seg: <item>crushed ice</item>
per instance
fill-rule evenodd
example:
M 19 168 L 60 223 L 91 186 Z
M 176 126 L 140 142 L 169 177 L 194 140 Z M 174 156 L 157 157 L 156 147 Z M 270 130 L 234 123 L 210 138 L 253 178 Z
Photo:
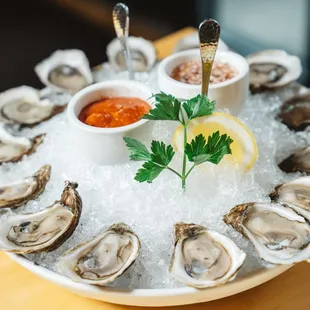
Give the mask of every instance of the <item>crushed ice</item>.
M 282 100 L 300 90 L 294 87 L 279 92 L 270 96 L 263 94 L 250 97 L 243 112 L 240 117 L 254 133 L 259 147 L 259 158 L 253 169 L 247 175 L 230 166 L 206 164 L 200 169 L 194 170 L 188 180 L 186 193 L 182 193 L 180 181 L 175 175 L 169 172 L 164 172 L 151 184 L 141 184 L 132 179 L 141 163 L 129 162 L 123 165 L 98 167 L 88 162 L 72 147 L 70 134 L 65 113 L 54 118 L 32 129 L 24 129 L 21 134 L 31 137 L 44 132 L 48 133 L 43 143 L 34 154 L 15 164 L 7 164 L 0 167 L 0 184 L 4 184 L 33 174 L 41 166 L 48 163 L 52 165 L 52 175 L 45 191 L 36 201 L 31 201 L 24 207 L 19 208 L 17 212 L 34 212 L 50 205 L 59 198 L 64 187 L 64 181 L 68 179 L 79 182 L 78 190 L 83 200 L 83 210 L 80 223 L 72 237 L 54 252 L 28 255 L 30 259 L 42 266 L 54 270 L 57 258 L 68 249 L 108 228 L 112 224 L 122 221 L 130 225 L 140 238 L 142 245 L 141 253 L 135 264 L 125 274 L 115 281 L 112 286 L 127 288 L 160 288 L 177 287 L 182 285 L 173 280 L 168 271 L 172 245 L 172 227 L 177 222 L 191 222 L 204 225 L 210 229 L 217 231 L 230 237 L 247 253 L 246 261 L 238 277 L 265 265 L 258 257 L 249 241 L 223 223 L 222 218 L 227 211 L 237 204 L 252 201 L 269 201 L 268 194 L 275 185 L 297 176 L 299 174 L 287 175 L 278 170 L 277 163 L 293 151 L 310 143 L 310 136 L 305 133 L 294 133 L 274 119 Z M 152 138 L 171 142 L 173 124 L 168 122 L 156 122 L 152 127 L 152 136 L 145 140 L 149 143 Z M 180 158 L 176 158 L 174 165 L 180 165 Z

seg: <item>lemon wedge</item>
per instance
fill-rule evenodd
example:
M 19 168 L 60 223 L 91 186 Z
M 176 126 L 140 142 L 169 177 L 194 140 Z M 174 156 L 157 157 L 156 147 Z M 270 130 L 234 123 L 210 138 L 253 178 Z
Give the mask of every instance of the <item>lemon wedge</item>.
M 251 169 L 256 161 L 257 160 L 258 152 L 256 141 L 252 133 L 247 127 L 246 125 L 236 118 L 228 114 L 220 112 L 214 112 L 212 115 L 195 119 L 190 122 L 187 128 L 188 143 L 197 135 L 202 134 L 207 138 L 214 132 L 218 131 L 222 134 L 228 134 L 233 140 L 231 147 L 232 154 L 224 156 L 223 160 L 237 163 L 239 167 L 247 171 Z M 184 139 L 183 132 L 183 127 L 179 125 L 174 135 L 174 146 L 177 151 L 183 152 L 184 148 L 183 139 Z

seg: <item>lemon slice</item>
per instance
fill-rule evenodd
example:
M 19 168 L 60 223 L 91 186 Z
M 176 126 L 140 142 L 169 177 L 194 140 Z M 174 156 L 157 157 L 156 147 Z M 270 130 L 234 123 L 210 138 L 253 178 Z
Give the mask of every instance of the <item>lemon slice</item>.
M 235 163 L 246 171 L 250 170 L 253 166 L 257 159 L 258 151 L 256 141 L 252 133 L 247 127 L 246 125 L 236 118 L 228 114 L 220 112 L 214 112 L 212 115 L 195 119 L 190 122 L 187 129 L 188 141 L 189 143 L 196 135 L 203 134 L 206 138 L 218 130 L 222 134 L 228 134 L 233 140 L 231 146 L 232 154 L 224 156 L 223 160 Z M 174 146 L 176 150 L 183 152 L 184 148 L 183 139 L 184 139 L 183 132 L 183 127 L 179 125 L 174 135 Z

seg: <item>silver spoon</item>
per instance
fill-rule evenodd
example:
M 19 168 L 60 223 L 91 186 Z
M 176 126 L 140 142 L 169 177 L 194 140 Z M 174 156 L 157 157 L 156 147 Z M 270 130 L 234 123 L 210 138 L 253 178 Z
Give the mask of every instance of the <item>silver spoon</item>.
M 114 7 L 112 17 L 113 15 L 113 21 L 116 34 L 122 46 L 124 53 L 126 63 L 128 72 L 129 72 L 129 79 L 132 80 L 134 79 L 134 75 L 133 70 L 130 53 L 128 45 L 128 41 L 129 19 L 129 10 L 127 6 L 125 4 L 121 3 L 117 3 Z
M 220 34 L 220 26 L 216 20 L 210 19 L 205 19 L 199 26 L 199 32 L 200 50 L 202 65 L 202 85 L 201 94 L 208 94 L 209 83 L 212 67 L 216 52 L 219 40 Z

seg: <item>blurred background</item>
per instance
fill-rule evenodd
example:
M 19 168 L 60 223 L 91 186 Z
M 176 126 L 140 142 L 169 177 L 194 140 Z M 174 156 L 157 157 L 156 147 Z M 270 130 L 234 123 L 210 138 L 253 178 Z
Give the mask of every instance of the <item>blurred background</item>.
M 310 47 L 310 1 L 304 0 L 196 0 L 189 1 L 163 0 L 152 1 L 148 0 L 123 0 L 130 7 L 130 34 L 137 36 L 142 36 L 147 39 L 154 40 L 186 26 L 196 26 L 204 19 L 210 17 L 218 20 L 222 28 L 221 38 L 234 50 L 243 55 L 259 50 L 279 48 L 300 56 L 303 66 L 304 72 L 299 82 L 310 87 L 310 59 L 308 51 Z M 0 21 L 1 46 L 0 50 L 1 72 L 0 91 L 13 87 L 25 84 L 37 87 L 42 87 L 33 70 L 37 63 L 57 49 L 72 48 L 78 48 L 84 51 L 93 66 L 106 60 L 105 50 L 106 46 L 115 35 L 111 17 L 112 8 L 119 1 L 105 0 L 1 0 Z

